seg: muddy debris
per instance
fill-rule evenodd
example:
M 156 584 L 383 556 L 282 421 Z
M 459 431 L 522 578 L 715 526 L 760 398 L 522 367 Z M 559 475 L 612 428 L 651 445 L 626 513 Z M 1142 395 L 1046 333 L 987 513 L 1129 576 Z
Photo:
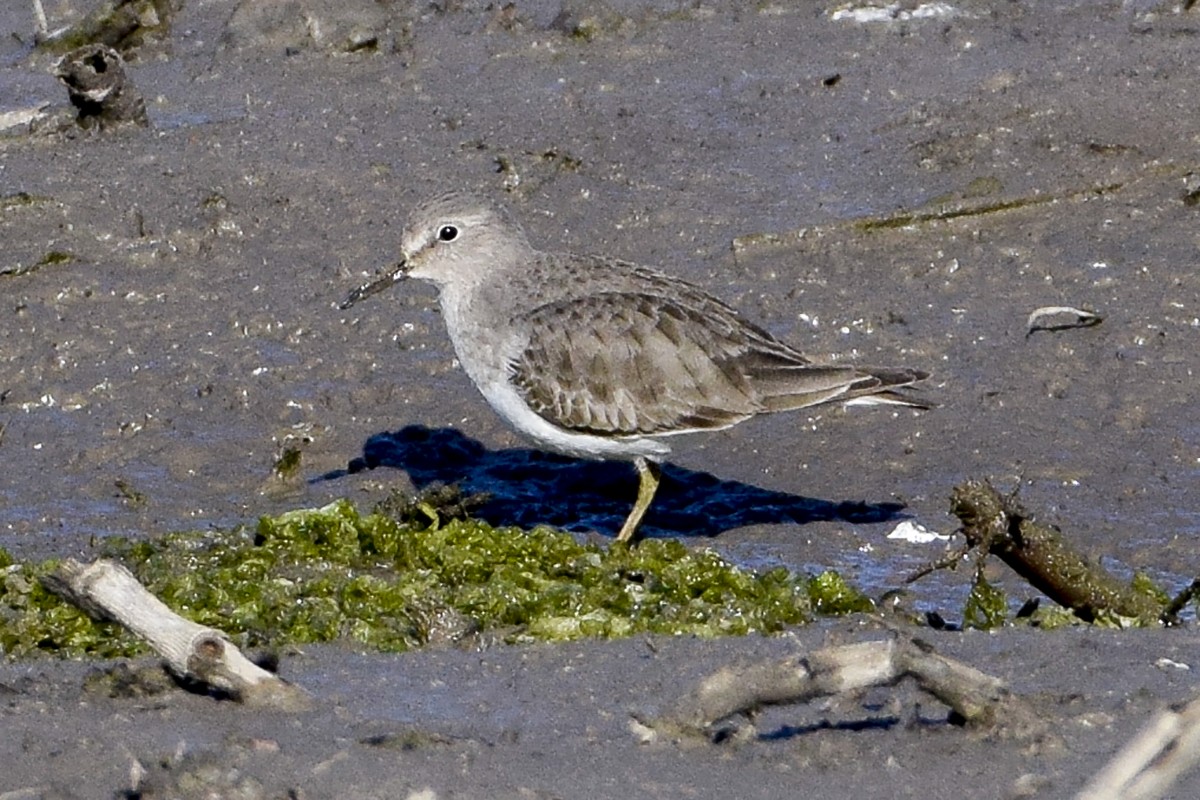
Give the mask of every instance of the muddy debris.
M 275 50 L 290 55 L 310 50 L 347 53 L 390 52 L 395 49 L 396 36 L 392 34 L 393 18 L 388 12 L 387 5 L 369 0 L 306 0 L 300 3 L 293 0 L 245 0 L 238 4 L 227 24 L 221 39 L 222 46 L 236 50 L 247 49 Z M 401 31 L 406 29 L 407 23 L 397 16 L 394 26 Z
M 114 49 L 126 55 L 147 44 L 169 41 L 171 33 L 171 21 L 181 0 L 105 0 L 84 17 L 73 24 L 50 31 L 44 12 L 36 14 L 37 44 L 43 50 L 63 53 L 89 45 L 100 45 Z M 41 12 L 41 2 L 37 1 L 34 9 Z
M 960 520 L 966 545 L 936 564 L 918 571 L 910 580 L 914 580 L 937 568 L 951 567 L 972 551 L 980 556 L 995 555 L 1035 588 L 1086 622 L 1127 619 L 1142 625 L 1173 621 L 1166 618 L 1167 609 L 1182 607 L 1187 599 L 1169 604 L 1160 590 L 1148 585 L 1148 579 L 1136 579 L 1130 584 L 1124 583 L 1097 562 L 1081 553 L 1058 528 L 1041 522 L 1017 502 L 1015 494 L 1002 495 L 987 481 L 969 480 L 955 487 L 951 499 L 951 510 Z M 983 586 L 984 593 L 992 590 Z
M 149 125 L 144 99 L 127 75 L 124 60 L 118 51 L 106 44 L 90 44 L 71 51 L 56 65 L 55 74 L 67 88 L 70 101 L 77 111 L 76 123 L 86 130 L 96 129 L 104 131 L 131 125 L 144 127 Z

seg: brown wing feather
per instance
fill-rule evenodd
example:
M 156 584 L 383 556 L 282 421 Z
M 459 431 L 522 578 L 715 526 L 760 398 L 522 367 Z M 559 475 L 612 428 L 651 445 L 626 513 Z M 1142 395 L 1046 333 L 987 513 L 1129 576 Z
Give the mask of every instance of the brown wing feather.
M 520 322 L 533 330 L 528 346 L 512 366 L 514 383 L 534 411 L 556 425 L 583 432 L 623 435 L 641 435 L 727 427 L 761 412 L 812 405 L 842 396 L 863 375 L 850 367 L 815 367 L 795 351 L 738 317 L 733 310 L 715 301 L 700 308 L 658 296 L 612 293 L 547 304 L 527 314 Z

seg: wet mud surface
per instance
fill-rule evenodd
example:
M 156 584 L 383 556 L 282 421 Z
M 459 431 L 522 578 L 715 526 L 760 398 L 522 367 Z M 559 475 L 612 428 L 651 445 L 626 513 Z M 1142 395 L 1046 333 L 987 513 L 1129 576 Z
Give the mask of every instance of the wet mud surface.
M 1195 387 L 1200 364 L 1195 43 L 1200 17 L 1158 3 L 963 4 L 952 17 L 869 23 L 834 18 L 832 4 L 615 3 L 594 18 L 549 1 L 501 11 L 484 4 L 308 4 L 299 23 L 291 4 L 186 3 L 167 43 L 126 66 L 146 100 L 148 129 L 38 136 L 18 126 L 0 130 L 0 505 L 0 544 L 22 558 L 89 556 L 94 539 L 251 522 L 259 515 L 347 496 L 367 507 L 397 488 L 449 481 L 492 494 L 488 520 L 613 535 L 636 493 L 633 469 L 536 454 L 491 413 L 457 366 L 429 288 L 409 284 L 340 312 L 334 305 L 374 270 L 392 263 L 406 211 L 428 193 L 470 187 L 509 203 L 539 248 L 602 252 L 658 266 L 702 285 L 815 358 L 927 368 L 934 412 L 829 409 L 758 419 L 722 433 L 679 440 L 646 528 L 756 565 L 835 570 L 875 593 L 942 551 L 885 538 L 902 518 L 950 534 L 949 490 L 967 477 L 992 477 L 1116 570 L 1144 570 L 1173 592 L 1195 575 L 1200 439 Z M 88 698 L 78 686 L 87 666 L 41 662 L 3 667 L 5 790 L 51 785 L 67 796 L 109 796 L 126 784 L 130 754 L 150 764 L 176 750 L 238 766 L 271 790 L 306 785 L 311 796 L 391 796 L 429 786 L 440 796 L 685 796 L 694 785 L 763 796 L 950 795 L 968 780 L 979 796 L 1004 796 L 1026 772 L 1045 778 L 1046 796 L 1066 796 L 1159 704 L 1187 696 L 1188 673 L 1153 666 L 1163 656 L 1185 662 L 1193 633 L 1006 633 L 935 636 L 934 643 L 1053 701 L 1067 743 L 1027 767 L 1021 744 L 977 742 L 904 693 L 848 708 L 781 711 L 769 740 L 733 749 L 638 746 L 624 727 L 628 705 L 650 701 L 736 653 L 791 646 L 782 640 L 622 643 L 379 657 L 322 648 L 283 659 L 284 672 L 326 701 L 308 717 L 272 720 L 182 694 L 160 704 Z M 0 113 L 66 102 L 49 55 L 31 52 L 28 9 L 15 3 L 0 11 Z M 937 575 L 910 588 L 915 608 L 956 612 L 968 577 Z M 1031 311 L 1064 304 L 1101 314 L 1097 327 L 1026 333 Z M 283 494 L 269 481 L 273 459 L 286 446 L 301 447 L 304 486 Z M 406 750 L 361 743 L 396 726 L 435 731 L 447 741 Z M 49 3 L 51 17 L 82 7 Z
M 283 659 L 283 671 L 320 698 L 314 710 L 298 714 L 265 713 L 179 692 L 142 697 L 81 690 L 94 667 L 71 663 L 0 665 L 7 789 L 34 787 L 31 797 L 106 797 L 129 785 L 134 760 L 146 771 L 140 785 L 146 797 L 284 797 L 289 789 L 305 797 L 415 797 L 428 788 L 438 797 L 795 797 L 1069 797 L 1163 702 L 1189 697 L 1193 682 L 1189 672 L 1153 663 L 1158 659 L 1188 660 L 1194 647 L 1175 632 L 1072 630 L 1052 635 L 1030 630 L 943 637 L 938 643 L 948 654 L 985 667 L 1031 697 L 1057 723 L 1049 736 L 1037 741 L 985 739 L 945 722 L 945 708 L 907 686 L 872 690 L 854 698 L 767 709 L 756 718 L 755 733 L 744 742 L 638 742 L 629 720 L 662 712 L 696 680 L 727 663 L 770 658 L 828 643 L 873 638 L 852 624 L 800 630 L 796 637 L 715 640 L 651 639 L 495 648 L 481 653 L 430 651 L 393 656 L 361 655 L 322 646 Z M 1178 787 L 1188 797 L 1198 784 L 1192 779 Z

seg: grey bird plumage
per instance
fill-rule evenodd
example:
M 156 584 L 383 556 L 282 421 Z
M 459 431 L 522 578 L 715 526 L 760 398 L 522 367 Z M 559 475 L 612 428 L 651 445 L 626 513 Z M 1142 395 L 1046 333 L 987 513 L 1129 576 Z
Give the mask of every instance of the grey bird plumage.
M 401 263 L 350 294 L 340 307 L 346 308 L 408 276 L 435 283 L 446 326 L 461 365 L 495 411 L 517 430 L 546 449 L 577 457 L 633 460 L 640 475 L 639 498 L 617 539 L 631 541 L 657 487 L 660 461 L 671 450 L 663 438 L 676 434 L 724 429 L 759 414 L 855 400 L 926 408 L 925 401 L 896 391 L 928 376 L 918 369 L 817 365 L 697 286 L 650 268 L 608 257 L 545 252 L 533 248 L 520 225 L 499 208 L 473 195 L 452 191 L 417 206 L 403 232 Z

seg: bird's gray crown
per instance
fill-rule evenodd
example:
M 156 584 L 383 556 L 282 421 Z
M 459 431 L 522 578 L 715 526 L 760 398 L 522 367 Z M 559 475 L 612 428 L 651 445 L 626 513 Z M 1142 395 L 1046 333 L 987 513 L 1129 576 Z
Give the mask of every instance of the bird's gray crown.
M 441 285 L 460 285 L 478 283 L 490 272 L 526 261 L 533 252 L 521 226 L 504 211 L 480 196 L 458 191 L 436 196 L 420 204 L 413 212 L 402 236 L 401 247 L 408 274 Z

